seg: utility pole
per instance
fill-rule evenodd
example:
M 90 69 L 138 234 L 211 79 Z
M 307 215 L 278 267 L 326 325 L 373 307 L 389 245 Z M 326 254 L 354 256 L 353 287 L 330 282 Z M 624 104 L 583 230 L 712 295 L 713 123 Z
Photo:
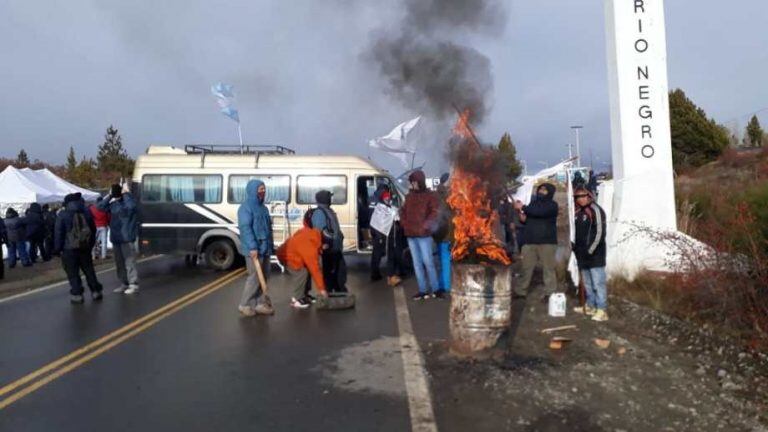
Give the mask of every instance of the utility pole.
M 576 139 L 576 163 L 579 168 L 581 166 L 580 155 L 580 131 L 584 127 L 580 125 L 574 125 L 570 127 L 575 131 Z

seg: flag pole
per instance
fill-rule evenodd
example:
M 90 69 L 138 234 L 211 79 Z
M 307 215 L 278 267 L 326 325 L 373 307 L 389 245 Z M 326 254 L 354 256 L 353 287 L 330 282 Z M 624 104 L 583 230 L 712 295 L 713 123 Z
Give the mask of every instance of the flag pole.
M 242 135 L 240 122 L 238 120 L 238 133 L 241 150 L 241 154 L 243 154 L 244 150 L 243 145 L 243 140 Z

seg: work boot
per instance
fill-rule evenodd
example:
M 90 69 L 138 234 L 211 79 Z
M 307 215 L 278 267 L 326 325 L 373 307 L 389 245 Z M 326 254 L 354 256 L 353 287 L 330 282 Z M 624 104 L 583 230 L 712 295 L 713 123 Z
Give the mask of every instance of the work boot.
M 71 295 L 70 298 L 70 302 L 73 304 L 82 304 L 84 303 L 84 299 L 82 295 Z
M 609 318 L 606 311 L 603 309 L 597 309 L 591 319 L 594 321 L 603 322 L 608 321 Z
M 104 300 L 103 299 L 103 295 L 101 291 L 96 291 L 98 292 L 92 292 L 91 297 L 92 295 L 92 301 L 96 302 Z

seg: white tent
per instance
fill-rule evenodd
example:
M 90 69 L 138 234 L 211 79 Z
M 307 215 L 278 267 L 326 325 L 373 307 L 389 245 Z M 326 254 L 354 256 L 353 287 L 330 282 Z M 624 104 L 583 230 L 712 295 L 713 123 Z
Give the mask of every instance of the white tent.
M 80 192 L 86 201 L 93 201 L 100 195 L 95 192 L 81 188 L 65 181 L 46 169 L 37 170 L 25 169 L 17 169 L 9 165 L 5 170 L 0 173 L 0 207 L 3 211 L 8 207 L 13 207 L 20 210 L 35 202 L 41 204 L 62 202 L 65 196 L 71 193 Z

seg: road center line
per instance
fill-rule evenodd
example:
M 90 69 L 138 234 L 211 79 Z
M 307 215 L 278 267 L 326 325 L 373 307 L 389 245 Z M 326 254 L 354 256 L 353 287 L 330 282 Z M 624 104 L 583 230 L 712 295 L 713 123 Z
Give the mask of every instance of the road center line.
M 54 370 L 100 346 L 115 338 L 123 339 L 121 335 L 128 333 L 135 335 L 131 330 L 138 327 L 144 329 L 150 327 L 143 324 L 150 322 L 153 324 L 210 293 L 234 280 L 244 273 L 245 269 L 238 269 L 172 302 L 86 345 L 13 382 L 0 389 L 0 396 L 7 394 L 24 385 Z M 6 406 L 6 400 L 0 402 L 0 409 Z
M 409 405 L 412 431 L 419 432 L 437 432 L 437 426 L 434 415 L 433 407 L 424 365 L 423 357 L 417 340 L 413 332 L 412 325 L 402 285 L 394 289 L 396 311 L 402 360 L 404 369 L 404 376 Z

